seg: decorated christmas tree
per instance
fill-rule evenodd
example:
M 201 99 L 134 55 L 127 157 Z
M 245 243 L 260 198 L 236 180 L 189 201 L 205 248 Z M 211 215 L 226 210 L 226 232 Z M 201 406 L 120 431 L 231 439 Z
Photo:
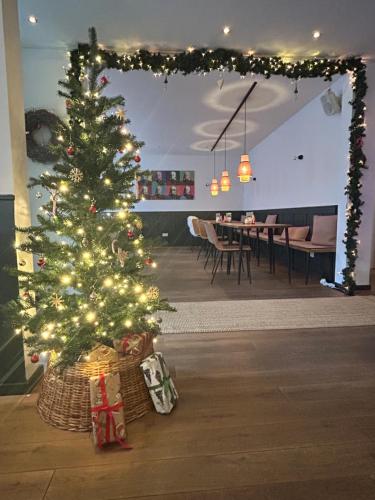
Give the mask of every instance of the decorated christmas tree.
M 32 273 L 17 271 L 21 289 L 19 299 L 8 305 L 8 309 L 16 334 L 24 334 L 34 362 L 38 361 L 40 353 L 48 352 L 54 362 L 66 366 L 80 359 L 88 359 L 88 354 L 97 342 L 111 346 L 114 339 L 119 339 L 128 334 L 147 331 L 156 335 L 161 328 L 153 312 L 170 309 L 168 303 L 160 298 L 158 288 L 151 285 L 152 269 L 156 264 L 150 254 L 150 250 L 142 234 L 142 220 L 134 211 L 137 198 L 133 188 L 135 179 L 140 170 L 139 150 L 142 145 L 128 130 L 124 112 L 124 97 L 107 97 L 102 93 L 109 83 L 97 44 L 95 30 L 91 28 L 89 61 L 82 61 L 79 75 L 70 68 L 66 73 L 66 80 L 60 82 L 59 95 L 66 99 L 67 119 L 57 132 L 58 145 L 53 147 L 58 159 L 51 173 L 46 172 L 30 180 L 30 188 L 46 190 L 49 194 L 49 200 L 39 208 L 38 225 L 28 228 L 18 228 L 25 236 L 20 249 L 32 253 L 37 259 L 38 272 Z M 37 190 L 36 197 L 41 199 L 42 193 Z

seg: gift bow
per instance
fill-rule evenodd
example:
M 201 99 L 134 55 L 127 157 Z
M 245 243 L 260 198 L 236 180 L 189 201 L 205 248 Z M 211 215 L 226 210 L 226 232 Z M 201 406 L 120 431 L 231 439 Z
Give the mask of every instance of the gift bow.
M 137 338 L 133 338 L 130 336 L 123 338 L 123 351 L 133 353 L 130 351 L 134 351 L 134 354 L 139 354 L 140 352 L 140 344 L 142 340 L 143 339 L 139 336 L 135 337 Z
M 110 440 L 111 426 L 112 428 L 114 437 L 123 449 L 130 449 L 132 448 L 122 437 L 118 436 L 113 412 L 118 410 L 124 406 L 122 401 L 118 402 L 110 406 L 105 385 L 105 375 L 100 373 L 99 380 L 99 384 L 101 392 L 102 404 L 91 408 L 91 413 L 95 414 L 97 415 L 93 415 L 93 421 L 95 424 L 97 431 L 97 437 L 98 447 L 102 449 L 103 443 L 102 428 L 99 421 L 99 416 L 101 412 L 105 412 L 106 416 L 105 437 L 105 442 L 109 444 Z

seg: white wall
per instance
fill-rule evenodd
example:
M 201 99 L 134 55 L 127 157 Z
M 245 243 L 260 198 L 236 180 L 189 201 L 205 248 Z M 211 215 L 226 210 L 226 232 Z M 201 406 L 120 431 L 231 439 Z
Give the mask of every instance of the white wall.
M 338 205 L 338 231 L 337 235 L 338 249 L 336 259 L 336 273 L 340 272 L 345 264 L 344 247 L 342 243 L 346 223 L 345 214 L 346 198 L 344 194 L 348 164 L 349 136 L 348 129 L 351 117 L 351 108 L 349 101 L 352 95 L 349 79 L 346 75 L 339 78 L 331 87 L 335 93 L 343 95 L 341 113 L 333 116 L 325 116 L 318 96 L 273 132 L 250 152 L 252 164 L 256 181 L 246 185 L 244 192 L 244 209 L 285 208 L 330 205 Z M 303 160 L 294 160 L 294 157 L 301 154 L 305 156 Z M 303 81 L 300 85 L 300 92 L 303 92 Z M 336 274 L 336 279 L 340 282 L 340 275 Z
M 212 178 L 212 159 L 208 157 L 208 154 L 202 155 L 187 155 L 183 156 L 171 155 L 147 155 L 147 147 L 142 154 L 142 167 L 148 170 L 195 170 L 195 200 L 146 200 L 138 203 L 137 210 L 143 211 L 215 211 L 242 210 L 243 187 L 234 176 L 235 175 L 234 168 L 231 169 L 232 189 L 226 193 L 221 193 L 215 198 L 210 195 L 210 190 L 209 185 Z
M 207 154 L 194 154 L 183 156 L 166 154 L 162 155 L 148 154 L 146 146 L 141 152 L 143 168 L 151 170 L 195 170 L 195 187 L 196 195 L 194 200 L 149 200 L 141 202 L 136 206 L 138 211 L 173 211 L 242 210 L 242 192 L 243 188 L 232 176 L 233 188 L 229 193 L 223 193 L 213 199 L 209 193 L 209 185 L 212 175 L 212 158 Z M 64 78 L 64 71 L 63 66 L 68 63 L 65 51 L 53 49 L 30 49 L 24 48 L 23 53 L 24 87 L 26 109 L 33 108 L 46 108 L 61 117 L 65 115 L 64 99 L 57 97 L 58 80 Z M 31 204 L 34 221 L 40 205 L 45 201 L 46 193 L 42 199 L 36 199 L 35 195 L 37 191 L 35 188 L 31 195 Z M 47 165 L 41 165 L 28 159 L 29 173 L 34 176 L 47 169 Z M 139 137 L 141 141 L 145 137 Z
M 171 170 L 180 169 L 195 170 L 196 180 L 196 199 L 191 201 L 143 201 L 137 208 L 142 211 L 161 211 L 228 210 L 274 208 L 338 204 L 340 208 L 338 238 L 340 249 L 337 256 L 337 270 L 341 270 L 345 263 L 345 258 L 341 244 L 345 228 L 344 208 L 346 201 L 344 194 L 346 179 L 348 144 L 348 130 L 351 108 L 348 104 L 351 90 L 348 85 L 348 79 L 344 75 L 333 85 L 333 89 L 344 92 L 343 113 L 332 117 L 326 117 L 323 113 L 318 99 L 313 100 L 251 151 L 251 159 L 257 181 L 249 185 L 241 186 L 234 177 L 234 167 L 232 173 L 234 189 L 215 198 L 210 197 L 209 188 L 204 185 L 211 181 L 212 169 L 209 158 L 197 155 L 177 156 L 148 155 L 146 148 L 142 152 L 142 167 L 152 170 Z M 57 95 L 57 81 L 64 76 L 63 65 L 67 63 L 65 50 L 23 49 L 23 60 L 25 107 L 45 107 L 63 117 L 65 104 Z M 365 173 L 363 180 L 364 213 L 360 231 L 360 243 L 356 279 L 359 284 L 369 284 L 370 261 L 375 258 L 373 238 L 375 233 L 375 174 L 375 142 L 371 139 L 375 134 L 375 64 L 370 64 L 368 68 L 367 121 L 368 138 L 365 142 L 365 149 L 368 159 L 369 168 Z M 47 167 L 29 161 L 29 175 L 36 175 Z M 42 200 L 36 200 L 34 192 L 31 196 L 33 219 Z M 293 156 L 304 153 L 304 161 L 294 161 Z M 300 92 L 304 89 L 302 81 Z

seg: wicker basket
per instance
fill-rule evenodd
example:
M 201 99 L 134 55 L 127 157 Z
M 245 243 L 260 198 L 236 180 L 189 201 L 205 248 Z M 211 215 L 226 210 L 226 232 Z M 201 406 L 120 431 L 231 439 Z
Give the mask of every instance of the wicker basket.
M 125 356 L 114 362 L 83 362 L 67 368 L 62 373 L 58 373 L 53 367 L 48 369 L 45 374 L 37 404 L 38 411 L 42 419 L 47 423 L 58 428 L 65 430 L 84 432 L 91 430 L 90 394 L 89 385 L 89 378 L 104 373 L 118 372 L 120 376 L 122 397 L 124 402 L 125 419 L 127 423 L 140 417 L 152 410 L 153 406 L 140 366 L 141 361 L 153 352 L 152 336 L 150 335 L 147 344 L 143 353 L 137 356 Z

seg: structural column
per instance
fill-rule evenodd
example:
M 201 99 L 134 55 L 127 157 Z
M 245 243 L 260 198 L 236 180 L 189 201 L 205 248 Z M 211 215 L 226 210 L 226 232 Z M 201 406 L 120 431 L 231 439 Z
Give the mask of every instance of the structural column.
M 4 270 L 4 266 L 14 267 L 21 264 L 23 270 L 33 272 L 32 257 L 15 250 L 17 244 L 16 239 L 15 226 L 29 226 L 31 221 L 29 199 L 27 187 L 27 172 L 24 109 L 21 57 L 17 2 L 13 0 L 0 0 L 0 117 L 1 123 L 0 146 L 0 303 L 2 304 L 17 297 L 19 292 L 18 281 Z M 23 338 L 15 335 L 12 328 L 0 316 L 0 394 L 19 394 L 27 391 L 37 381 L 41 369 L 29 365 L 24 353 Z

